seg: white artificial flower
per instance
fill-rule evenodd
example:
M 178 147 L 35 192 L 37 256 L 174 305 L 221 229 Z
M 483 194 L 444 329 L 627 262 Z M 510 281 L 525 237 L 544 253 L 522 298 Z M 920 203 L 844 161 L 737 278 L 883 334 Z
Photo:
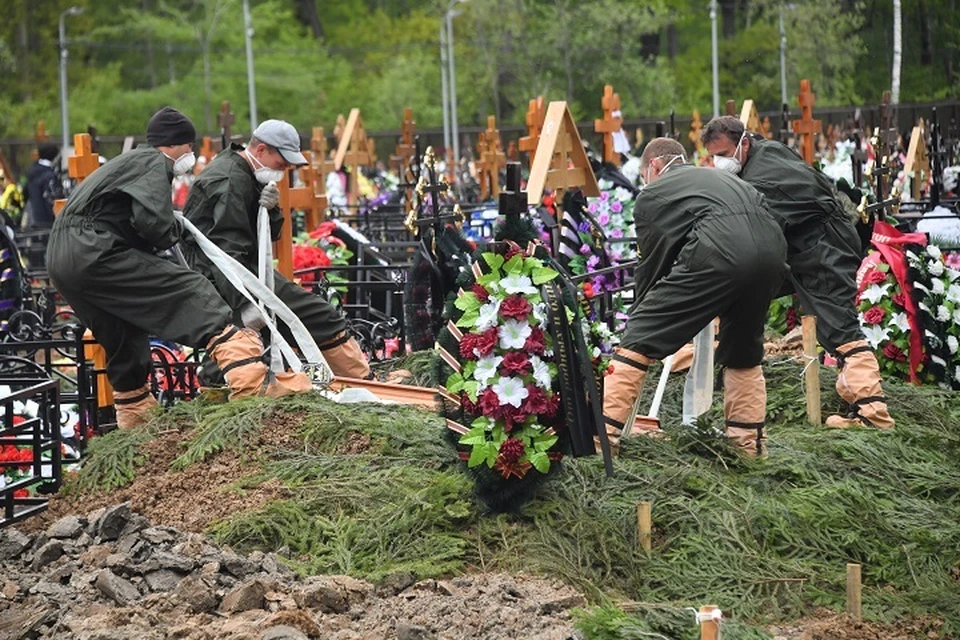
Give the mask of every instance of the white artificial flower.
M 899 329 L 902 332 L 909 332 L 910 327 L 907 315 L 905 312 L 900 312 L 893 314 L 888 324 L 888 327 Z
M 546 305 L 543 303 L 538 303 L 533 305 L 532 312 L 533 317 L 537 324 L 542 326 L 547 324 Z
M 940 357 L 935 355 L 931 355 L 930 357 L 932 362 L 942 367 L 946 367 L 947 365 L 946 361 L 945 361 L 941 358 Z
M 932 275 L 937 277 L 941 276 L 944 272 L 945 268 L 943 263 L 939 261 L 935 261 L 931 260 L 928 264 L 928 272 Z
M 956 381 L 960 383 L 960 366 L 956 366 L 955 372 L 954 376 Z
M 956 303 L 960 303 L 960 285 L 956 284 L 951 284 L 946 293 L 946 299 L 951 302 Z
M 520 321 L 513 319 L 507 319 L 499 328 L 498 332 L 499 338 L 499 346 L 503 349 L 523 349 L 525 342 L 532 332 L 532 328 L 526 320 Z
M 540 387 L 547 390 L 551 388 L 552 383 L 550 371 L 548 365 L 536 355 L 531 355 L 530 360 L 533 371 L 532 375 L 536 384 Z
M 938 260 L 942 258 L 942 252 L 937 246 L 933 245 L 928 245 L 926 248 L 926 252 L 929 256 Z
M 947 343 L 949 350 L 951 354 L 956 354 L 960 347 L 960 343 L 958 343 L 958 339 L 952 335 L 947 336 Z
M 502 405 L 508 404 L 518 409 L 523 401 L 529 394 L 528 390 L 521 379 L 512 377 L 501 377 L 492 387 Z
M 479 310 L 479 314 L 476 327 L 476 332 L 481 333 L 497 325 L 499 321 L 499 314 L 500 300 L 491 298 L 490 301 L 482 305 Z
M 913 285 L 914 288 L 929 294 L 930 293 L 930 289 L 923 284 L 919 282 L 914 282 Z
M 593 346 L 591 349 L 591 357 L 595 359 L 600 357 L 602 352 L 599 346 Z
M 533 294 L 537 293 L 537 289 L 533 285 L 532 280 L 528 276 L 517 274 L 508 274 L 505 278 L 501 279 L 500 284 L 505 291 L 509 294 Z
M 628 190 L 622 187 L 616 187 L 614 191 L 614 195 L 617 200 L 624 202 L 631 200 L 633 198 L 633 194 Z
M 906 253 L 907 259 L 913 262 L 914 261 L 919 261 L 920 259 L 918 255 L 909 249 Z
M 958 308 L 954 310 L 953 315 L 953 320 L 954 324 L 956 324 L 960 325 L 960 308 Z
M 960 278 L 960 270 L 953 269 L 948 267 L 946 270 L 946 275 L 950 282 L 953 282 L 959 278 Z
M 945 294 L 946 289 L 944 284 L 942 280 L 938 278 L 932 281 L 932 293 L 937 295 L 941 295 Z
M 480 390 L 484 390 L 489 386 L 491 378 L 497 375 L 497 369 L 502 362 L 503 358 L 499 356 L 489 355 L 478 359 L 476 368 L 474 373 L 474 377 L 478 382 Z
M 861 298 L 867 300 L 872 304 L 876 304 L 886 296 L 891 285 L 889 282 L 888 284 L 878 285 L 874 284 L 869 287 L 861 294 Z
M 937 309 L 936 319 L 940 322 L 947 322 L 951 319 L 951 314 L 949 310 L 943 305 L 939 305 Z
M 890 334 L 890 330 L 879 325 L 863 325 L 861 329 L 865 337 L 870 344 L 871 348 L 875 349 L 879 347 L 880 343 L 888 339 Z

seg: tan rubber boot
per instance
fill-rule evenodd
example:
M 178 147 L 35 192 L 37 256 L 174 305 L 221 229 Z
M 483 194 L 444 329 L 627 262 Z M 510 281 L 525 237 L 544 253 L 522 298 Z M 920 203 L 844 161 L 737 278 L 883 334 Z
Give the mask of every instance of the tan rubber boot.
M 894 429 L 895 423 L 888 410 L 882 388 L 878 362 L 875 355 L 865 340 L 848 343 L 837 348 L 836 354 L 839 368 L 836 386 L 837 392 L 850 406 L 850 411 L 847 416 L 831 415 L 826 419 L 825 426 L 833 428 L 843 428 L 872 427 L 883 430 Z
M 318 346 L 335 376 L 362 379 L 369 379 L 371 374 L 368 362 L 355 339 L 346 332 L 342 332 L 332 339 Z
M 230 325 L 207 345 L 207 352 L 220 368 L 231 391 L 230 400 L 244 397 L 262 395 L 266 389 L 268 368 L 263 357 L 263 344 L 259 334 L 251 329 L 243 329 Z
M 132 428 L 148 422 L 149 411 L 159 404 L 152 394 L 148 383 L 139 388 L 127 392 L 114 391 L 114 400 L 118 429 L 125 429 Z
M 724 370 L 724 414 L 726 422 L 726 437 L 747 457 L 766 456 L 765 416 L 766 398 L 765 380 L 760 366 L 747 369 L 732 369 L 728 368 Z
M 626 421 L 630 416 L 634 403 L 641 392 L 651 359 L 638 353 L 618 347 L 611 361 L 613 371 L 604 378 L 603 413 L 608 438 L 614 451 L 618 452 L 620 439 Z M 640 426 L 635 424 L 632 430 L 637 431 Z

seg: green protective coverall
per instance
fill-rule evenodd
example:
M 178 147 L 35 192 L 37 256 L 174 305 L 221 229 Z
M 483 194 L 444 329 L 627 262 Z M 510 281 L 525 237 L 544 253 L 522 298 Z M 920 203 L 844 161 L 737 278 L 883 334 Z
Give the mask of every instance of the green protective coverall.
M 637 301 L 632 306 L 620 347 L 657 360 L 674 353 L 717 317 L 721 319 L 717 362 L 730 368 L 743 369 L 759 365 L 763 357 L 763 333 L 768 305 L 782 284 L 785 273 L 786 246 L 782 234 L 768 213 L 761 195 L 739 179 L 719 171 L 684 165 L 672 167 L 639 194 L 634 212 L 641 263 L 636 272 Z
M 142 146 L 105 163 L 76 188 L 53 224 L 47 251 L 47 266 L 53 284 L 107 352 L 107 377 L 117 392 L 133 391 L 145 385 L 151 366 L 149 335 L 195 347 L 203 347 L 231 323 L 231 309 L 203 276 L 155 254 L 178 243 L 181 228 L 174 216 L 171 197 L 172 161 L 154 147 Z
M 258 270 L 257 218 L 261 188 L 248 162 L 239 152 L 243 148 L 234 145 L 231 149 L 221 152 L 199 175 L 191 188 L 183 213 L 209 239 L 255 274 Z M 320 347 L 346 330 L 346 321 L 341 312 L 321 297 L 307 291 L 274 272 L 275 293 L 301 320 Z M 233 309 L 237 322 L 241 308 L 248 302 L 210 262 L 191 238 L 186 238 L 183 247 L 187 261 L 197 270 L 207 277 Z M 278 207 L 269 212 L 272 239 L 279 237 L 283 219 Z M 288 341 L 293 339 L 286 326 L 281 324 L 280 331 Z
M 749 154 L 740 176 L 765 196 L 768 208 L 782 229 L 788 245 L 787 263 L 790 267 L 790 281 L 805 312 L 817 316 L 817 334 L 820 344 L 833 354 L 839 346 L 863 339 L 855 306 L 856 289 L 855 276 L 861 262 L 859 236 L 836 196 L 831 180 L 821 172 L 806 164 L 796 152 L 781 143 L 751 136 Z

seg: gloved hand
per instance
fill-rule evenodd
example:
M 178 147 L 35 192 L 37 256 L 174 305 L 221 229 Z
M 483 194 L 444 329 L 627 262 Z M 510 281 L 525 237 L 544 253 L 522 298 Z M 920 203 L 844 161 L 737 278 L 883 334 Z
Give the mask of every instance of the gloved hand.
M 244 327 L 259 331 L 263 329 L 266 325 L 261 311 L 254 305 L 248 302 L 241 309 L 241 321 Z
M 263 188 L 260 195 L 259 204 L 269 210 L 275 208 L 279 202 L 280 193 L 276 183 L 271 181 L 266 185 Z

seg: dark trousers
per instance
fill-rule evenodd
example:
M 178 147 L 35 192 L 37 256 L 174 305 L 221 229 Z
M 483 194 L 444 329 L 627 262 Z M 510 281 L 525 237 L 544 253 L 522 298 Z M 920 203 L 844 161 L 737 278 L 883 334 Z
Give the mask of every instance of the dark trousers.
M 232 312 L 210 282 L 199 274 L 155 255 L 127 247 L 109 247 L 113 239 L 92 228 L 68 227 L 53 230 L 47 255 L 48 269 L 51 279 L 60 293 L 106 351 L 108 379 L 117 391 L 131 391 L 145 384 L 151 368 L 149 337 L 153 335 L 166 340 L 201 348 L 230 324 Z
M 346 321 L 342 313 L 325 299 L 304 289 L 288 280 L 278 272 L 274 272 L 274 292 L 303 323 L 317 344 L 321 345 L 346 330 Z M 292 336 L 285 324 L 280 323 L 280 332 L 287 341 L 292 341 Z

